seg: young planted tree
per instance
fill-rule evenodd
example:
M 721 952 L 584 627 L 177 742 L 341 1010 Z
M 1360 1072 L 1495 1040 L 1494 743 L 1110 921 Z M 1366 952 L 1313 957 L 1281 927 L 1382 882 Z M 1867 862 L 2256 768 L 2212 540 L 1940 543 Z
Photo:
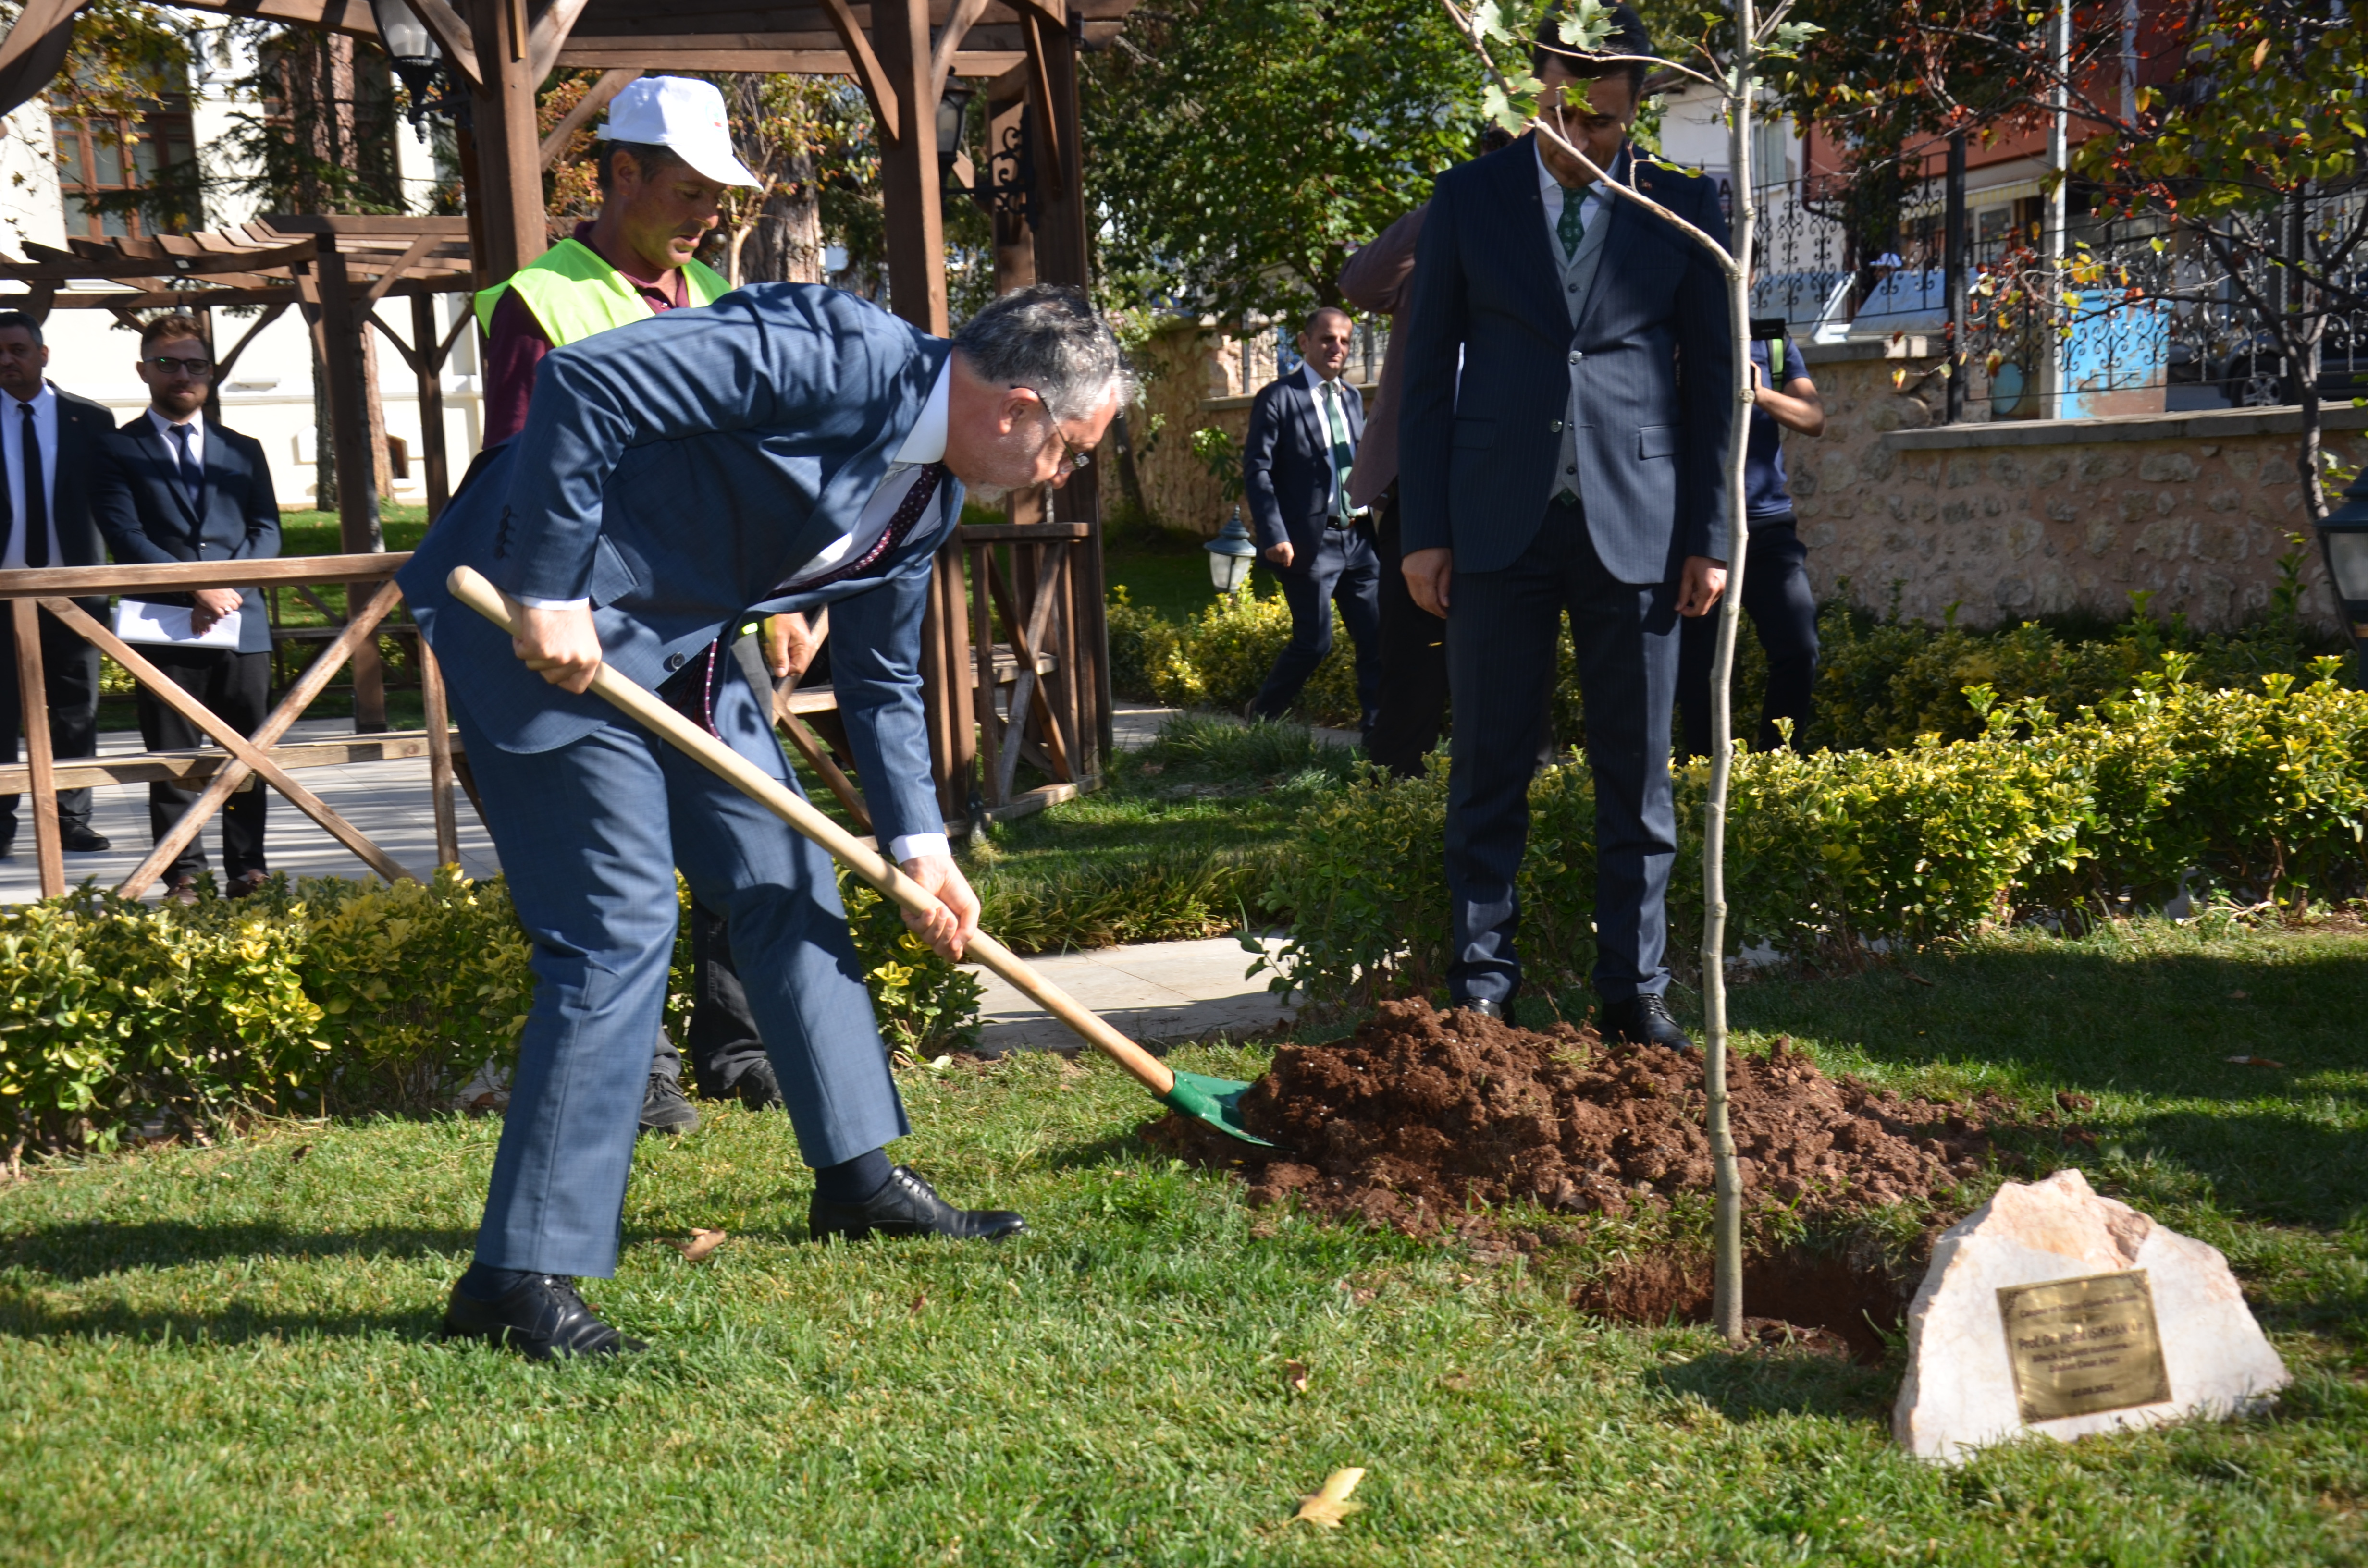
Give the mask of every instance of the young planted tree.
M 1510 133 L 1533 131 L 1588 170 L 1608 192 L 1676 228 L 1710 252 L 1726 280 L 1733 346 L 1735 417 L 1727 454 L 1729 565 L 1715 647 L 1712 683 L 1713 766 L 1705 824 L 1703 967 L 1707 1130 L 1715 1175 L 1715 1324 L 1725 1338 L 1739 1343 L 1743 1335 L 1740 1175 L 1730 1124 L 1725 1075 L 1728 1038 L 1724 969 L 1727 907 L 1724 877 L 1725 824 L 1734 755 L 1730 691 L 1746 564 L 1745 467 L 1753 393 L 1748 343 L 1750 266 L 1756 219 L 1751 163 L 1751 118 L 1761 97 L 1765 62 L 1793 56 L 1816 28 L 1787 17 L 1793 0 L 1780 0 L 1762 17 L 1755 0 L 1734 0 L 1723 41 L 1714 35 L 1693 47 L 1691 60 L 1646 62 L 1708 86 L 1719 96 L 1729 127 L 1734 197 L 1730 243 L 1725 244 L 1592 163 L 1565 120 L 1561 102 L 1541 108 L 1542 84 L 1527 67 L 1528 30 L 1508 26 L 1496 0 L 1485 0 L 1468 12 L 1454 0 L 1439 0 L 1486 75 L 1486 111 Z M 1613 31 L 1612 13 L 1599 0 L 1572 0 L 1556 25 L 1563 44 L 1595 63 L 1624 63 L 1641 58 L 1605 50 Z M 1499 51 L 1514 63 L 1509 71 L 1497 61 Z

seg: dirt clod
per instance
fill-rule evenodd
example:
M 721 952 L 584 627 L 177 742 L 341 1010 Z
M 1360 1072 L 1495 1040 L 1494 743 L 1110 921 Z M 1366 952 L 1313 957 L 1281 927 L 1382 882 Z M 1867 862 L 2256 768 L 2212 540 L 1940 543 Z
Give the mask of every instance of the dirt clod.
M 1440 1012 L 1417 999 L 1384 1004 L 1345 1042 L 1281 1047 L 1270 1071 L 1242 1097 L 1243 1120 L 1277 1148 L 1258 1151 L 1173 1115 L 1146 1131 L 1155 1143 L 1241 1173 L 1257 1205 L 1294 1199 L 1304 1209 L 1418 1234 L 1474 1229 L 1471 1210 L 1528 1201 L 1571 1214 L 1618 1214 L 1713 1187 L 1700 1055 L 1605 1041 L 1591 1029 L 1565 1025 L 1532 1032 L 1465 1010 Z M 1859 1210 L 1933 1195 L 1980 1170 L 1989 1152 L 1986 1128 L 2009 1108 L 1907 1100 L 1847 1078 L 1830 1079 L 1781 1039 L 1767 1055 L 1730 1054 L 1727 1085 L 1748 1210 L 1780 1203 L 1808 1214 Z

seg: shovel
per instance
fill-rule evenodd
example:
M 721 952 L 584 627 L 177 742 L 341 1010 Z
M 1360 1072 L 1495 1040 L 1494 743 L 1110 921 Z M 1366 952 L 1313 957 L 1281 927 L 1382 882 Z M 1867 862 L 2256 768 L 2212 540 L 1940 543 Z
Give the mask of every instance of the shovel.
M 888 898 L 908 911 L 927 915 L 941 906 L 883 855 L 867 846 L 781 783 L 604 663 L 595 674 L 589 689 L 777 815 L 800 834 L 825 848 Z M 1168 1108 L 1243 1142 L 1266 1145 L 1240 1121 L 1239 1102 L 1247 1083 L 1171 1069 L 1073 998 L 982 930 L 967 945 L 965 955 L 1016 986 L 1120 1066 Z M 515 636 L 508 607 L 496 590 L 473 569 L 461 565 L 449 574 L 448 588 L 456 599 Z

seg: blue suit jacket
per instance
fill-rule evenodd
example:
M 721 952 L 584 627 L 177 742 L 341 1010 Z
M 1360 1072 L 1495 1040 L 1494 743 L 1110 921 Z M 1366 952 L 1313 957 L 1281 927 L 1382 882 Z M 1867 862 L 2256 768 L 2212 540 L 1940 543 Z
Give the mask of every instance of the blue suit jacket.
M 1686 555 L 1725 559 L 1726 446 L 1734 415 L 1727 297 L 1721 273 L 1698 244 L 1632 204 L 1615 199 L 1595 279 L 1574 332 L 1543 210 L 1533 134 L 1440 176 L 1417 252 L 1400 428 L 1402 548 L 1452 548 L 1458 571 L 1498 571 L 1517 560 L 1533 539 L 1551 497 L 1577 353 L 1579 489 L 1595 550 L 1617 580 L 1637 584 L 1675 581 Z M 1712 182 L 1648 161 L 1622 158 L 1637 188 L 1724 243 L 1726 232 Z
M 180 478 L 177 459 L 143 410 L 108 436 L 92 501 L 93 515 L 117 562 L 165 563 L 274 558 L 281 544 L 279 509 L 268 460 L 259 442 L 209 420 L 205 424 L 203 479 L 199 501 L 193 506 Z M 268 615 L 258 590 L 244 588 L 240 652 L 268 652 L 271 645 Z M 190 603 L 188 595 L 146 595 L 156 602 Z
M 807 285 L 761 284 L 734 291 L 708 307 L 668 312 L 556 349 L 543 359 L 525 430 L 485 458 L 398 577 L 405 597 L 472 717 L 503 749 L 531 753 L 567 744 L 615 718 L 606 702 L 553 687 L 517 660 L 507 636 L 447 595 L 446 574 L 466 562 L 511 595 L 556 600 L 589 597 L 607 661 L 621 675 L 652 688 L 746 616 L 831 606 L 833 683 L 880 839 L 942 829 L 931 778 L 918 668 L 921 624 L 933 555 L 961 516 L 961 485 L 947 477 L 934 514 L 864 575 L 814 593 L 782 594 L 779 586 L 831 541 L 850 531 L 925 403 L 951 347 L 848 293 Z
M 1260 551 L 1286 541 L 1292 545 L 1296 563 L 1312 562 L 1326 524 L 1332 478 L 1328 438 L 1313 391 L 1305 385 L 1304 369 L 1268 384 L 1254 398 L 1244 450 L 1244 487 Z M 1364 422 L 1362 396 L 1344 381 L 1338 382 L 1352 446 L 1361 440 Z

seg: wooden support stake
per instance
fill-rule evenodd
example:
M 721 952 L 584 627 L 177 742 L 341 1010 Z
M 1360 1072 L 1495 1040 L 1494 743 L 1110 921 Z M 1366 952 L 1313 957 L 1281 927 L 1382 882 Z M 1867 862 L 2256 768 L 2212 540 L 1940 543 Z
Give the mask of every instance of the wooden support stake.
M 45 676 L 37 609 L 32 600 L 17 600 L 11 605 L 21 718 L 30 777 L 31 811 L 41 893 L 44 898 L 60 897 L 65 892 L 51 732 L 48 719 Z
M 973 646 L 976 676 L 974 690 L 978 708 L 983 776 L 986 802 L 991 808 L 1008 803 L 1007 776 L 1000 760 L 1005 733 L 998 725 L 996 704 L 996 686 L 994 653 L 994 620 L 989 601 L 989 576 L 993 570 L 992 545 L 973 547 Z
M 436 343 L 434 298 L 420 294 L 413 298 L 413 330 L 426 483 L 427 521 L 432 527 L 450 500 L 449 458 L 441 390 L 441 371 L 445 353 L 431 350 L 430 345 Z
M 418 642 L 425 726 L 428 739 L 431 782 L 431 799 L 438 866 L 458 866 L 460 858 L 456 812 L 452 795 L 453 767 L 446 691 L 438 661 L 423 634 Z

